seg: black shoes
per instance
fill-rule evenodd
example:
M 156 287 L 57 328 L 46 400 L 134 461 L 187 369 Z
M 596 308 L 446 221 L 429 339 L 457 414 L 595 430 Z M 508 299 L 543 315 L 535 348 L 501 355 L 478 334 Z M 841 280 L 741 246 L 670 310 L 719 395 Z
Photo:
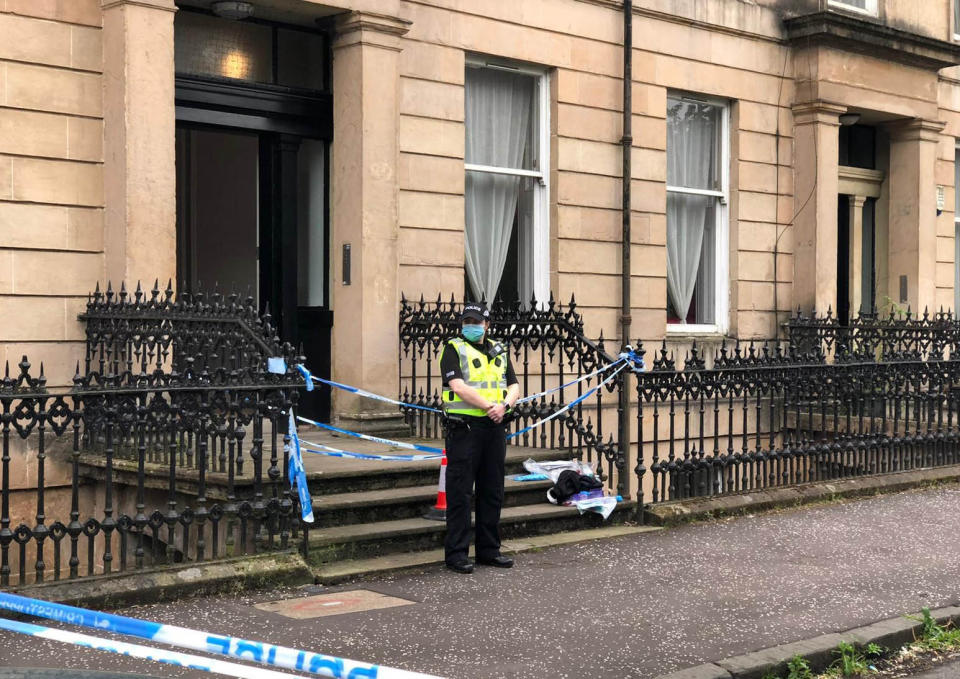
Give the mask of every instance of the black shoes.
M 514 564 L 514 559 L 505 556 L 499 555 L 492 558 L 476 558 L 478 564 L 500 568 L 511 568 Z M 474 570 L 474 564 L 468 560 L 465 559 L 457 562 L 446 562 L 446 567 L 451 570 L 463 574 L 472 574 Z
M 447 562 L 446 567 L 451 570 L 463 574 L 472 574 L 474 570 L 474 564 L 465 559 L 455 563 Z
M 511 568 L 514 564 L 514 559 L 501 555 L 497 556 L 492 558 L 486 559 L 477 558 L 477 563 L 488 566 L 491 566 L 501 568 Z

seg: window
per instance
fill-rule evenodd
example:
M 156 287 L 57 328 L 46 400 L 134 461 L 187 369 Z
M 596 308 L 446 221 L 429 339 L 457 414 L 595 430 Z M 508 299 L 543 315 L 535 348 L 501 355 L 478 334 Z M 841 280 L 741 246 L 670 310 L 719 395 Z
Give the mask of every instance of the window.
M 321 90 L 325 89 L 326 59 L 326 45 L 323 36 L 316 32 L 247 21 L 234 21 L 187 10 L 180 10 L 174 17 L 175 40 L 174 44 L 176 73 L 181 76 L 245 81 L 300 89 Z
M 471 61 L 467 65 L 465 79 L 465 254 L 466 295 L 473 299 L 513 301 L 547 300 L 549 296 L 548 159 L 548 92 L 545 72 L 532 69 Z
M 835 7 L 875 16 L 877 15 L 878 4 L 877 0 L 829 0 L 829 5 Z
M 726 329 L 727 281 L 728 109 L 724 103 L 671 94 L 667 100 L 667 292 L 668 322 L 687 331 L 721 332 Z
M 960 0 L 953 0 L 953 36 L 954 40 L 960 40 Z
M 955 259 L 954 266 L 955 270 L 954 299 L 954 306 L 953 310 L 955 315 L 960 313 L 960 145 L 955 150 L 955 182 L 954 186 L 955 194 L 955 210 L 954 214 L 955 228 Z

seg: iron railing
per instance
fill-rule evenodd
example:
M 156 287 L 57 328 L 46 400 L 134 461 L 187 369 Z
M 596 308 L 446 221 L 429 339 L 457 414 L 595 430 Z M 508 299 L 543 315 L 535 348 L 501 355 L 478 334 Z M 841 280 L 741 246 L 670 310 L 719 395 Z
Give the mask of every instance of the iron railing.
M 681 362 L 664 342 L 644 372 L 633 375 L 631 412 L 614 409 L 617 401 L 601 394 L 587 407 L 577 407 L 560 419 L 563 425 L 517 443 L 559 450 L 590 461 L 599 461 L 612 487 L 625 488 L 626 451 L 631 448 L 635 486 L 631 493 L 645 503 L 759 490 L 810 482 L 960 463 L 960 414 L 955 384 L 960 383 L 960 325 L 950 313 L 935 314 L 863 315 L 842 326 L 831 314 L 808 317 L 798 314 L 787 323 L 787 339 L 764 342 L 720 344 L 709 357 L 695 343 Z M 593 343 L 585 337 L 584 323 L 573 299 L 565 308 L 551 300 L 547 305 L 526 304 L 496 305 L 492 310 L 491 335 L 508 344 L 525 393 L 536 392 L 587 373 L 615 359 L 605 351 L 603 340 Z M 400 318 L 401 399 L 410 404 L 439 408 L 441 383 L 437 363 L 444 340 L 457 334 L 460 305 L 453 298 L 448 302 L 402 301 Z M 518 428 L 550 414 L 584 392 L 584 385 L 574 394 L 557 393 L 523 409 Z M 440 435 L 436 416 L 409 408 L 407 418 L 420 435 Z M 623 417 L 636 418 L 631 444 L 618 440 Z M 639 340 L 632 344 L 641 357 L 646 353 Z M 623 388 L 619 379 L 610 391 Z
M 922 314 L 914 315 L 909 309 L 900 311 L 891 308 L 887 313 L 860 313 L 844 324 L 829 310 L 824 314 L 803 315 L 800 310 L 788 320 L 786 326 L 790 340 L 797 351 L 822 354 L 825 360 L 830 360 L 835 354 L 842 360 L 868 359 L 885 360 L 916 359 L 955 353 L 960 343 L 960 323 L 951 311 L 942 311 L 932 314 L 926 308 Z
M 511 358 L 524 394 L 538 393 L 588 374 L 617 359 L 607 353 L 602 332 L 596 342 L 585 337 L 583 320 L 573 296 L 565 307 L 552 297 L 545 304 L 516 302 L 494 304 L 491 309 L 490 337 L 509 346 Z M 511 440 L 512 445 L 558 449 L 598 464 L 600 473 L 611 487 L 619 487 L 626 462 L 625 454 L 615 440 L 619 389 L 622 382 L 619 378 L 548 424 Z M 455 300 L 428 302 L 421 298 L 417 303 L 402 298 L 400 313 L 400 399 L 406 403 L 441 409 L 442 380 L 439 371 L 439 359 L 445 341 L 459 334 L 461 303 Z M 517 417 L 510 426 L 511 431 L 517 431 L 554 413 L 589 390 L 597 381 L 589 380 L 578 384 L 575 389 L 560 391 L 517 406 Z M 404 412 L 413 430 L 421 436 L 439 436 L 441 432 L 439 415 L 408 407 Z
M 960 361 L 943 359 L 930 353 L 910 359 L 876 360 L 880 348 L 864 340 L 852 354 L 836 344 L 829 363 L 822 349 L 799 353 L 796 340 L 719 349 L 709 370 L 695 348 L 679 370 L 664 346 L 650 371 L 637 377 L 637 433 L 642 452 L 635 467 L 640 495 L 654 502 L 765 489 L 802 483 L 960 463 L 957 391 L 951 387 L 960 379 Z
M 12 377 L 8 363 L 0 388 L 0 434 L 2 438 L 2 502 L 0 506 L 0 586 L 67 577 L 71 578 L 187 560 L 204 560 L 290 546 L 302 530 L 286 477 L 287 459 L 280 433 L 285 431 L 285 416 L 303 383 L 294 366 L 300 360 L 292 348 L 277 341 L 268 317 L 259 318 L 251 301 L 231 296 L 174 295 L 170 285 L 161 293 L 156 284 L 148 298 L 138 286 L 134 294 L 95 291 L 84 314 L 87 340 L 83 370 L 79 365 L 71 387 L 58 393 L 48 390 L 42 364 L 36 377 L 26 356 Z M 288 368 L 281 374 L 267 372 L 267 357 L 283 357 Z M 29 488 L 12 489 L 12 474 L 37 479 Z M 46 482 L 50 470 L 69 479 L 68 488 Z M 48 515 L 49 505 L 69 507 L 69 513 Z

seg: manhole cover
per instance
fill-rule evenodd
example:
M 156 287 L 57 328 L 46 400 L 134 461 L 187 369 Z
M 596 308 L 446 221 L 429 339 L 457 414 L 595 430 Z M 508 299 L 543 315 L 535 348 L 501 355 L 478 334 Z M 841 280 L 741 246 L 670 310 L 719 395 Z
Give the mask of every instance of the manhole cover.
M 282 615 L 289 618 L 304 619 L 351 613 L 409 605 L 415 602 L 382 594 L 376 591 L 356 590 L 287 599 L 271 602 L 256 604 L 257 609 Z

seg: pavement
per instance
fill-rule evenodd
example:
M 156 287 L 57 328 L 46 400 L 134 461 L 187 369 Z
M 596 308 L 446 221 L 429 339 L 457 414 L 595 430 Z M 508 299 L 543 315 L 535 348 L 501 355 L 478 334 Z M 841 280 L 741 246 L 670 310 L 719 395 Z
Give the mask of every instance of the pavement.
M 450 573 L 442 567 L 329 588 L 287 588 L 132 607 L 118 612 L 139 618 L 254 639 L 448 677 L 479 678 L 617 676 L 647 678 L 723 658 L 862 625 L 916 611 L 956 604 L 960 598 L 960 542 L 956 538 L 956 518 L 960 512 L 960 486 L 942 487 L 679 527 L 547 549 L 520 555 L 513 570 L 479 568 L 472 577 Z M 165 677 L 201 677 L 198 673 L 0 632 L 0 667 L 39 666 L 138 672 Z M 284 616 L 276 606 L 254 607 L 285 599 L 292 608 L 308 607 L 304 597 L 338 593 L 340 601 L 378 600 L 382 597 L 354 594 L 361 589 L 413 603 L 355 609 L 340 614 L 295 618 Z
M 960 676 L 960 661 L 957 661 L 944 664 L 934 669 L 929 670 L 920 674 L 912 675 L 913 679 L 955 679 Z

